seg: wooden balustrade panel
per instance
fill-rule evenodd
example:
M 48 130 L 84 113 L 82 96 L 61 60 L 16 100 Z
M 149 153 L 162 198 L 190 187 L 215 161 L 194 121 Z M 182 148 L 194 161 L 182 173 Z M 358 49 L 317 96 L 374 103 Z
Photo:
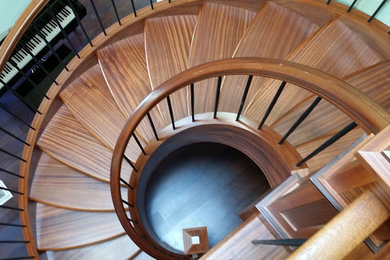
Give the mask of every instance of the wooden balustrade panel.
M 30 192 L 30 199 L 45 204 L 61 208 L 88 211 L 114 211 L 114 207 L 112 201 L 110 188 L 109 184 L 97 180 L 89 177 L 68 167 L 44 153 L 43 152 L 36 168 L 34 177 Z M 122 187 L 122 196 L 127 197 L 127 190 Z
M 234 52 L 233 57 L 261 57 L 284 58 L 297 47 L 302 42 L 320 27 L 303 16 L 274 2 L 267 2 L 253 20 Z M 219 110 L 229 112 L 237 112 L 240 104 L 242 95 L 248 78 L 247 76 L 227 76 L 224 80 L 221 92 L 221 98 Z M 255 77 L 252 82 L 247 98 L 247 103 L 252 99 L 263 83 L 265 78 Z
M 37 144 L 39 148 L 49 155 L 61 162 L 87 175 L 102 181 L 109 182 L 111 161 L 112 157 L 112 151 L 110 150 L 95 139 L 73 116 L 68 110 L 64 104 L 57 112 L 43 132 Z M 128 178 L 131 174 L 132 170 L 128 163 L 124 162 L 122 165 L 122 170 L 124 178 Z M 136 160 L 137 157 L 129 159 Z
M 40 203 L 37 203 L 36 215 L 37 217 L 36 226 L 37 242 L 39 250 L 57 250 L 73 248 L 101 242 L 122 235 L 124 232 L 115 212 L 88 212 L 67 210 L 53 207 L 50 207 Z
M 192 37 L 198 16 L 192 15 L 180 15 L 178 16 L 172 16 L 147 19 L 145 23 L 145 45 L 148 70 L 152 89 L 157 88 L 160 84 L 179 73 L 187 69 L 190 46 Z M 188 116 L 187 95 L 187 89 L 182 89 L 170 95 L 174 116 L 175 120 Z M 168 107 L 164 102 L 159 107 L 165 121 L 170 122 L 170 117 Z
M 189 57 L 189 68 L 203 63 L 220 59 L 232 57 L 234 51 L 245 31 L 257 13 L 248 10 L 230 6 L 205 2 L 199 15 L 197 25 L 194 34 Z M 195 83 L 195 113 L 200 113 L 214 111 L 217 81 L 216 78 Z
M 97 52 L 99 63 L 108 86 L 115 100 L 123 114 L 128 118 L 133 111 L 138 105 L 152 90 L 149 79 L 145 55 L 144 34 L 140 34 L 122 40 L 101 49 Z M 153 132 L 148 123 L 144 120 L 138 128 L 139 133 L 147 140 L 154 138 Z M 159 111 L 156 109 L 150 112 L 157 129 L 160 129 L 167 124 L 163 119 Z
M 308 39 L 296 49 L 293 53 L 288 56 L 288 60 L 313 67 L 327 73 L 340 78 L 381 61 L 385 58 L 377 52 L 355 32 L 338 20 L 334 20 L 322 28 L 312 37 Z M 288 83 L 285 88 L 268 119 L 266 124 L 271 125 L 295 106 L 307 98 L 311 93 Z M 267 80 L 260 89 L 249 105 L 247 110 L 244 114 L 250 118 L 260 120 L 274 96 L 281 81 L 271 80 Z

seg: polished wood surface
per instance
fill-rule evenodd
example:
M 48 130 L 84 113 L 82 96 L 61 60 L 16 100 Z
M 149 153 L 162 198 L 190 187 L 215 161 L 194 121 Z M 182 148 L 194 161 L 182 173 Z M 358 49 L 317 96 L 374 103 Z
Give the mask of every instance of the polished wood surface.
M 287 60 L 306 65 L 320 70 L 336 77 L 342 78 L 347 75 L 363 68 L 377 63 L 383 60 L 382 56 L 374 50 L 354 32 L 338 20 L 334 20 L 329 24 L 321 29 L 312 37 L 299 46 L 293 53 L 288 56 Z M 297 104 L 312 94 L 288 83 L 265 124 L 272 124 Z M 271 80 L 267 80 L 249 105 L 245 115 L 251 118 L 262 118 L 268 106 L 264 106 L 264 104 L 269 104 L 276 93 L 276 88 L 280 85 L 280 81 Z
M 112 150 L 113 150 L 120 132 L 126 121 L 126 119 L 121 113 L 110 93 L 103 76 L 98 65 L 96 65 L 84 73 L 59 95 L 73 116 L 78 119 L 88 131 L 102 143 Z M 126 156 L 132 160 L 136 160 L 140 152 L 136 142 L 132 140 L 126 152 Z
M 102 181 L 109 182 L 109 176 L 112 153 L 113 152 L 100 143 L 93 137 L 85 129 L 72 115 L 64 105 L 63 105 L 50 122 L 41 136 L 37 144 L 39 148 L 54 158 L 67 165 L 83 173 Z M 124 162 L 123 169 L 126 176 L 130 176 L 132 170 L 128 164 Z
M 138 105 L 152 90 L 150 83 L 147 69 L 145 53 L 144 36 L 142 33 L 125 39 L 110 45 L 98 51 L 97 53 L 100 65 L 108 86 L 115 100 L 125 117 L 128 118 L 133 111 Z M 141 135 L 147 140 L 151 140 L 154 136 L 152 131 L 147 122 L 143 122 L 138 129 Z M 166 124 L 158 110 L 150 113 L 158 130 Z
M 181 16 L 172 16 L 147 19 L 145 23 L 145 45 L 148 69 L 152 90 L 173 76 L 183 71 L 187 68 L 190 45 L 197 19 L 197 16 L 191 15 Z M 173 113 L 175 120 L 188 116 L 187 95 L 186 89 L 183 89 L 173 94 L 170 97 L 172 103 Z M 160 110 L 166 122 L 170 122 L 169 110 L 167 105 L 163 103 L 159 105 Z
M 216 246 L 203 256 L 202 259 L 249 259 L 255 259 L 264 260 L 268 259 L 281 260 L 286 258 L 289 254 L 283 247 L 279 246 L 255 245 L 251 243 L 252 240 L 271 239 L 275 239 L 258 217 L 252 217 L 239 226 L 238 228 Z
M 363 92 L 377 102 L 383 107 L 390 111 L 390 90 L 389 86 L 390 82 L 390 61 L 386 61 L 366 69 L 366 70 L 355 73 L 347 77 L 346 81 Z
M 115 213 L 116 212 L 87 212 L 67 210 L 48 206 L 43 204 L 37 203 L 36 213 L 37 217 L 36 223 L 37 245 L 40 250 L 60 250 L 74 248 L 93 244 L 117 237 L 123 234 L 123 229 L 120 224 Z
M 308 19 L 299 14 L 273 2 L 267 2 L 253 20 L 234 52 L 233 57 L 261 57 L 284 58 L 292 51 L 303 41 L 317 30 L 319 27 Z M 246 84 L 247 76 L 229 76 L 224 79 L 221 92 L 220 111 L 237 112 L 240 104 L 242 95 Z M 264 78 L 255 77 L 252 82 L 247 98 L 247 103 L 251 100 L 264 81 Z M 270 35 L 275 35 L 272 37 L 267 37 Z
M 346 149 L 355 141 L 365 133 L 360 129 L 358 128 L 353 130 L 341 138 L 322 152 L 318 154 L 314 157 L 306 162 L 311 173 L 315 172 L 324 166 L 332 160 L 335 156 L 335 155 L 339 154 Z M 304 157 L 308 155 L 312 152 L 332 136 L 337 133 L 335 132 L 314 139 L 302 144 L 295 147 L 302 157 Z
M 294 147 L 309 141 L 326 135 L 330 135 L 339 131 L 352 122 L 352 120 L 344 113 L 323 99 L 310 114 L 288 138 L 289 141 Z M 283 136 L 313 102 L 317 96 L 311 95 L 310 97 L 297 105 L 272 125 L 270 126 Z
M 105 259 L 126 260 L 136 255 L 140 252 L 138 247 L 131 240 L 127 235 L 123 235 L 117 238 L 92 245 L 78 248 L 60 251 L 48 251 L 47 254 L 49 260 L 62 259 L 76 259 L 83 260 L 96 259 L 100 259 L 104 256 Z
M 323 227 L 323 228 L 309 239 L 305 244 L 301 246 L 288 257 L 289 260 L 296 259 L 327 259 L 331 260 L 342 259 L 355 249 L 368 236 L 389 218 L 390 214 L 388 210 L 373 193 L 367 191 L 360 196 L 351 204 Z
M 256 14 L 248 10 L 225 5 L 210 3 L 206 2 L 203 6 L 199 15 L 198 21 L 192 41 L 189 59 L 189 68 L 203 63 L 220 59 L 232 57 L 234 51 L 245 31 Z M 195 103 L 195 109 L 196 113 L 210 112 L 214 110 L 215 97 L 217 81 L 216 79 L 211 79 L 195 84 L 195 96 L 197 100 Z
M 110 188 L 108 184 L 89 177 L 68 167 L 44 153 L 42 154 L 38 164 L 33 181 L 29 197 L 33 200 L 48 205 L 67 209 L 87 211 L 114 211 L 111 197 Z M 122 196 L 127 196 L 127 191 L 123 187 L 122 192 Z

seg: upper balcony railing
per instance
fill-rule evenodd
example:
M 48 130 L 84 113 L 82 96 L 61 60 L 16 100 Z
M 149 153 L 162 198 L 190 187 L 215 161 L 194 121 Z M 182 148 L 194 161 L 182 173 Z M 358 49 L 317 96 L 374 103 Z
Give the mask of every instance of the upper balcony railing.
M 38 254 L 35 244 L 28 213 L 29 174 L 30 166 L 33 162 L 33 151 L 45 115 L 58 92 L 76 77 L 79 72 L 77 68 L 87 67 L 93 53 L 100 48 L 104 47 L 121 28 L 127 28 L 135 22 L 152 15 L 157 12 L 189 2 L 203 2 L 199 0 L 168 0 L 160 2 L 152 1 L 128 1 L 128 8 L 118 8 L 115 0 L 109 0 L 110 10 L 106 12 L 105 7 L 98 5 L 101 1 L 90 0 L 86 8 L 90 18 L 82 19 L 75 11 L 75 0 L 60 0 L 73 14 L 74 21 L 79 29 L 77 33 L 69 33 L 64 26 L 61 15 L 56 12 L 55 2 L 47 0 L 33 0 L 17 21 L 3 42 L 0 49 L 0 96 L 0 111 L 2 120 L 0 141 L 0 169 L 1 177 L 14 195 L 13 199 L 0 207 L 3 214 L 12 216 L 16 213 L 20 214 L 20 221 L 16 225 L 11 218 L 8 223 L 1 223 L 1 226 L 19 228 L 23 233 L 25 239 L 0 241 L 3 244 L 26 245 L 25 255 L 11 255 L 6 257 L 38 258 Z M 46 29 L 40 29 L 36 22 L 43 9 L 50 18 L 52 31 L 57 31 L 71 51 L 70 58 L 64 59 L 56 50 Z M 31 85 L 30 92 L 35 93 L 38 98 L 32 99 L 21 94 L 16 88 L 16 84 L 11 84 L 7 78 L 17 74 Z M 58 71 L 50 71 L 35 49 L 35 45 L 44 46 L 60 64 Z M 44 84 L 38 84 L 30 78 L 29 68 L 23 67 L 27 60 L 33 64 L 33 68 L 41 71 L 45 77 Z M 367 21 L 372 23 L 385 33 L 389 32 L 388 27 L 373 19 L 385 4 L 385 0 L 370 17 L 355 11 L 359 17 L 367 17 Z M 368 125 L 362 118 L 355 121 L 369 131 L 375 131 L 382 126 L 375 120 Z M 323 5 L 328 4 L 337 12 L 342 9 L 346 12 L 352 9 L 339 4 L 324 0 L 317 2 Z M 32 36 L 31 41 L 20 41 L 27 35 Z M 18 133 L 12 131 L 12 125 L 17 125 Z M 361 107 L 357 105 L 353 107 L 362 113 Z M 354 126 L 350 125 L 344 130 L 347 131 Z M 89 30 L 90 26 L 96 29 Z M 19 57 L 22 52 L 24 57 Z M 358 115 L 354 114 L 352 118 Z

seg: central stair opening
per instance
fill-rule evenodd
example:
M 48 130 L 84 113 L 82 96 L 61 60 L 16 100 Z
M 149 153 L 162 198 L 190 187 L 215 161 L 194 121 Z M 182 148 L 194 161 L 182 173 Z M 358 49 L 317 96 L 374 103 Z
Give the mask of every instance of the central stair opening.
M 182 229 L 189 228 L 207 226 L 209 246 L 213 247 L 242 223 L 239 215 L 261 197 L 271 187 L 263 173 L 253 161 L 241 152 L 231 147 L 222 144 L 207 142 L 201 142 L 184 146 L 166 155 L 157 166 L 151 175 L 145 190 L 144 205 L 146 220 L 142 222 L 155 239 L 170 247 L 183 251 L 183 240 Z

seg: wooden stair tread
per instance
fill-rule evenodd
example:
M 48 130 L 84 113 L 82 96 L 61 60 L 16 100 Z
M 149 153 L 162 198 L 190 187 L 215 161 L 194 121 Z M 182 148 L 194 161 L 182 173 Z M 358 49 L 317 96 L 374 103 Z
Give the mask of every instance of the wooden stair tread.
M 102 181 L 109 182 L 112 155 L 112 151 L 110 150 L 95 139 L 68 110 L 65 105 L 62 105 L 45 129 L 38 141 L 37 144 L 39 148 L 54 158 L 63 163 L 83 173 Z M 128 179 L 132 169 L 126 162 L 123 162 L 122 167 L 122 174 Z
M 47 251 L 48 260 L 65 259 L 75 259 L 82 260 L 97 259 L 101 259 L 103 255 L 105 260 L 106 259 L 126 260 L 139 252 L 139 249 L 133 241 L 126 235 L 121 236 L 111 240 L 99 243 L 94 245 L 61 251 Z
M 302 42 L 320 27 L 303 16 L 274 2 L 267 2 L 254 19 L 237 47 L 233 57 L 259 57 L 284 58 L 296 48 Z M 220 107 L 221 111 L 232 112 L 237 112 L 248 76 L 226 76 L 221 91 L 221 98 Z M 264 78 L 259 77 L 255 77 L 252 81 L 251 87 L 247 97 L 247 102 L 251 100 L 264 81 Z M 274 37 L 269 37 L 271 35 Z
M 138 105 L 152 90 L 149 79 L 146 62 L 144 40 L 144 34 L 140 34 L 122 40 L 100 49 L 97 53 L 99 63 L 108 86 L 112 94 L 122 113 L 128 118 L 133 111 Z M 154 137 L 152 129 L 143 121 L 137 129 L 144 139 L 150 140 Z M 151 112 L 156 128 L 160 129 L 166 125 L 158 110 L 155 109 Z
M 204 63 L 220 59 L 232 57 L 234 51 L 245 31 L 254 17 L 256 13 L 251 11 L 235 7 L 213 3 L 206 2 L 203 6 L 199 15 L 197 25 L 194 34 L 189 57 L 189 67 L 191 67 Z M 215 96 L 216 91 L 217 79 L 209 79 L 195 84 L 195 113 L 209 112 L 214 110 Z
M 70 112 L 84 125 L 86 129 L 90 131 L 95 137 L 110 149 L 114 150 L 118 138 L 122 129 L 126 122 L 125 118 L 121 113 L 116 105 L 114 100 L 111 95 L 98 65 L 97 65 L 85 72 L 60 94 L 60 96 Z M 131 139 L 127 150 L 126 151 L 126 156 L 132 160 L 136 161 L 141 151 L 134 139 Z
M 117 217 L 115 212 L 88 212 L 67 210 L 48 206 L 37 202 L 36 215 L 36 223 L 37 245 L 40 250 L 59 250 L 79 247 L 99 242 L 113 238 L 123 234 L 124 231 Z
M 352 75 L 346 79 L 347 82 L 363 92 L 371 98 L 377 102 L 383 107 L 390 111 L 390 62 L 389 60 L 378 64 L 364 71 Z
M 351 73 L 380 62 L 383 58 L 377 53 L 364 41 L 359 36 L 346 26 L 340 20 L 334 20 L 300 45 L 293 53 L 289 55 L 288 60 L 309 66 L 315 68 L 339 78 L 344 77 Z M 311 95 L 311 93 L 299 87 L 287 83 L 284 89 L 266 123 L 267 125 L 271 125 L 293 107 L 298 104 Z M 280 85 L 280 81 L 268 79 L 264 84 L 252 100 L 244 114 L 248 117 L 257 120 L 261 119 Z
M 312 139 L 332 133 L 340 131 L 342 129 L 353 121 L 343 112 L 325 100 L 321 100 L 317 106 L 292 134 L 287 139 L 291 145 L 296 146 Z M 312 96 L 297 106 L 289 113 L 284 116 L 271 127 L 283 136 L 288 130 L 298 119 L 301 115 L 312 103 L 316 97 L 313 94 Z
M 195 15 L 180 15 L 176 16 L 160 17 L 145 20 L 145 45 L 148 68 L 152 89 L 156 89 L 159 85 L 187 68 L 190 45 L 197 18 Z M 188 116 L 187 97 L 186 89 L 183 89 L 170 95 L 175 120 Z M 166 104 L 161 104 L 159 107 L 165 121 L 170 122 L 169 110 Z
M 333 159 L 334 159 L 335 155 L 339 154 L 346 149 L 355 141 L 364 134 L 363 130 L 360 128 L 355 128 L 326 149 L 315 156 L 311 159 L 306 162 L 311 173 L 313 173 L 322 168 L 322 167 Z M 295 147 L 300 154 L 304 158 L 312 152 L 333 135 L 327 135 L 322 137 L 313 139 L 313 140 L 307 142 Z
M 284 259 L 290 254 L 281 246 L 255 245 L 251 243 L 252 240 L 271 239 L 275 239 L 275 238 L 257 216 L 249 219 L 242 224 L 227 237 L 202 257 L 209 260 L 214 259 L 271 259 L 280 260 Z
M 69 209 L 91 211 L 114 211 L 114 207 L 112 201 L 110 188 L 109 184 L 97 180 L 89 177 L 68 167 L 44 153 L 42 153 L 35 172 L 33 181 L 30 192 L 30 199 L 52 206 L 65 208 Z M 126 189 L 122 188 L 122 196 L 127 197 Z

